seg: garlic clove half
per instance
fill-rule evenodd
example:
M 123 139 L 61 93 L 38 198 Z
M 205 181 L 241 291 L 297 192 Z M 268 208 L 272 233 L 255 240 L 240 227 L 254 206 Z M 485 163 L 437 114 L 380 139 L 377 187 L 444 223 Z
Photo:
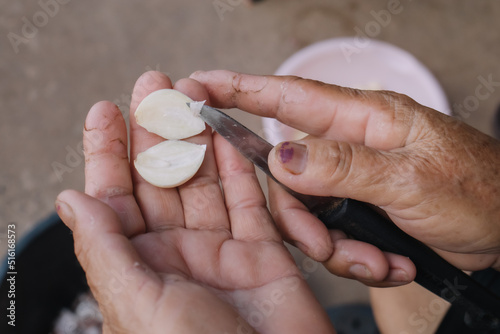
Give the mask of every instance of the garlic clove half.
M 135 167 L 141 176 L 148 182 L 156 186 L 164 188 L 171 188 L 176 187 L 186 182 L 194 176 L 203 162 L 206 149 L 206 145 L 200 145 L 184 141 L 174 140 L 167 140 L 149 148 L 145 151 L 138 154 L 134 163 Z
M 205 129 L 205 122 L 200 118 L 199 113 L 204 102 L 199 102 L 193 103 L 191 107 L 186 104 L 194 101 L 178 91 L 171 89 L 162 89 L 149 94 L 139 105 L 136 110 L 135 114 L 136 122 L 148 131 L 156 134 L 166 139 L 181 139 L 190 137 L 200 133 Z

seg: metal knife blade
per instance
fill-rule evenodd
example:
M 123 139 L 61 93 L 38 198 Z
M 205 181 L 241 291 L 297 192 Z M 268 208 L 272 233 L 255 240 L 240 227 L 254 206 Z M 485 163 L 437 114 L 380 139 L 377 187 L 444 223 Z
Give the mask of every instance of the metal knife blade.
M 217 109 L 204 105 L 201 110 L 200 115 L 203 120 L 227 140 L 241 153 L 269 176 L 273 177 L 268 168 L 268 156 L 273 147 L 272 145 L 249 129 L 228 115 Z
M 269 177 L 277 183 L 288 192 L 307 206 L 310 210 L 319 205 L 323 205 L 329 203 L 336 204 L 342 200 L 331 197 L 320 197 L 301 194 L 294 191 L 282 184 L 273 176 L 268 166 L 268 156 L 274 145 L 272 145 L 254 132 L 233 118 L 221 111 L 207 105 L 203 105 L 200 112 L 201 118 L 211 127 L 228 141 L 244 156 L 260 169 Z

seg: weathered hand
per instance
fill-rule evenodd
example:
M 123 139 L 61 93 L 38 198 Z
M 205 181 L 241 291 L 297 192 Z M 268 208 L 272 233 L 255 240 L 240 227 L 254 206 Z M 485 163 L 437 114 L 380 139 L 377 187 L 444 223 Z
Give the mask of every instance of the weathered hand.
M 196 177 L 176 189 L 160 189 L 145 182 L 138 174 L 131 163 L 139 153 L 163 139 L 136 125 L 133 114 L 140 101 L 152 91 L 172 86 L 169 78 L 159 72 L 148 72 L 139 79 L 135 86 L 131 106 L 130 129 L 130 162 L 127 150 L 127 127 L 118 108 L 109 102 L 100 102 L 90 110 L 85 124 L 84 137 L 86 164 L 85 194 L 70 190 L 59 195 L 55 204 L 62 219 L 73 231 L 77 256 L 86 273 L 88 281 L 104 315 L 104 330 L 109 333 L 251 333 L 324 333 L 333 331 L 328 319 L 303 280 L 272 221 L 252 166 L 218 135 L 213 136 L 210 129 L 188 140 L 208 145 L 205 160 Z M 209 96 L 200 84 L 190 79 L 182 79 L 173 87 L 196 100 L 209 100 Z
M 195 72 L 191 77 L 205 85 L 214 106 L 226 108 L 235 107 L 258 115 L 276 118 L 284 123 L 309 134 L 304 140 L 279 144 L 269 155 L 269 164 L 273 175 L 284 184 L 296 191 L 308 194 L 351 198 L 367 202 L 382 208 L 397 225 L 409 234 L 426 243 L 453 264 L 464 270 L 476 270 L 491 267 L 500 269 L 500 144 L 493 139 L 452 118 L 420 105 L 406 96 L 390 92 L 360 91 L 293 77 L 254 76 L 225 71 Z M 283 236 L 313 258 L 320 261 L 332 272 L 338 275 L 357 279 L 373 286 L 391 286 L 409 282 L 414 278 L 415 268 L 407 258 L 385 253 L 370 245 L 349 239 L 341 232 L 327 230 L 315 217 L 309 214 L 303 205 L 274 185 L 270 183 L 272 212 Z

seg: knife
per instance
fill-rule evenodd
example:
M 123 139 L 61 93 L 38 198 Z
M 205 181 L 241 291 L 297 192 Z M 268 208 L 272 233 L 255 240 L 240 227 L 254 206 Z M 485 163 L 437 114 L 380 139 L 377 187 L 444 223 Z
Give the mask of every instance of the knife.
M 273 148 L 271 144 L 231 117 L 217 109 L 204 105 L 199 113 L 203 120 L 228 141 L 243 155 L 252 162 L 268 176 L 301 202 L 330 229 L 338 229 L 355 239 L 372 244 L 382 250 L 402 255 L 410 258 L 415 265 L 417 270 L 415 281 L 430 291 L 467 312 L 467 321 L 471 326 L 493 328 L 500 328 L 500 298 L 442 258 L 426 245 L 410 236 L 400 229 L 391 221 L 371 208 L 365 203 L 351 199 L 313 196 L 297 193 L 279 182 L 271 173 L 268 166 L 268 155 Z

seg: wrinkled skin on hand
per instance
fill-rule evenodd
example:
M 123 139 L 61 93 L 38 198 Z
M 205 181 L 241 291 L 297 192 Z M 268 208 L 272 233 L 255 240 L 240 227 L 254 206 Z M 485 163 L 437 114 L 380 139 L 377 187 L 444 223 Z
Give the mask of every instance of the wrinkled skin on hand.
M 351 198 L 370 203 L 382 209 L 404 231 L 427 244 L 451 263 L 464 270 L 476 270 L 492 267 L 500 270 L 500 144 L 492 138 L 455 119 L 423 106 L 406 96 L 386 91 L 360 91 L 293 77 L 255 76 L 225 71 L 194 72 L 191 77 L 205 85 L 214 106 L 224 108 L 236 107 L 261 116 L 272 117 L 310 135 L 302 140 L 280 144 L 269 155 L 270 170 L 278 180 L 292 189 L 305 194 Z M 416 270 L 410 260 L 394 254 L 385 253 L 370 245 L 349 239 L 340 231 L 329 231 L 297 201 L 271 182 L 270 187 L 272 213 L 282 235 L 312 258 L 322 262 L 331 272 L 341 276 L 357 279 L 371 286 L 393 286 L 411 282 Z M 283 155 L 283 151 L 292 148 L 294 153 Z
M 56 202 L 57 211 L 65 223 L 73 230 L 76 254 L 86 273 L 88 282 L 103 314 L 104 333 L 334 333 L 329 320 L 307 286 L 273 223 L 252 165 L 219 136 L 211 134 L 211 128 L 187 140 L 208 146 L 205 161 L 195 177 L 178 188 L 160 189 L 144 181 L 133 167 L 133 161 L 140 152 L 164 140 L 136 125 L 133 113 L 144 97 L 155 90 L 172 87 L 170 79 L 159 72 L 148 72 L 137 81 L 132 98 L 130 124 L 130 162 L 127 145 L 127 129 L 119 108 L 108 102 L 97 103 L 88 114 L 84 129 L 85 163 L 85 194 L 71 190 L 61 193 Z M 191 79 L 182 79 L 173 87 L 196 100 L 211 100 L 202 85 Z

